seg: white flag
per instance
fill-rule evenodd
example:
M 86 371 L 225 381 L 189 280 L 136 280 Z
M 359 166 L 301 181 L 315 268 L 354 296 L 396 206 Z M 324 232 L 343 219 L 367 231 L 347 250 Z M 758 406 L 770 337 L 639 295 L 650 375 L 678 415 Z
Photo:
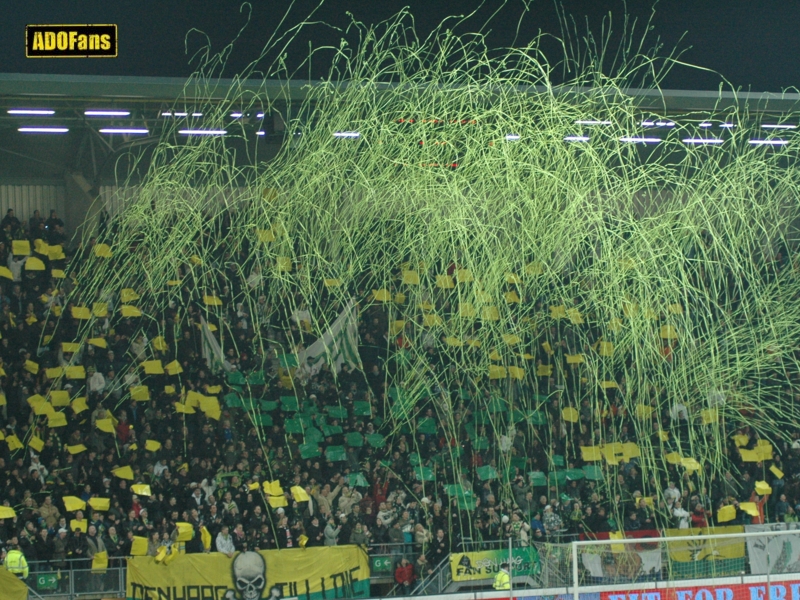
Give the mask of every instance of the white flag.
M 361 363 L 358 351 L 358 332 L 356 303 L 352 298 L 337 318 L 318 340 L 306 349 L 298 353 L 298 368 L 301 373 L 307 376 L 317 375 L 323 364 L 327 362 L 334 372 L 339 372 L 343 364 L 347 364 L 352 368 L 361 368 Z
M 221 346 L 211 331 L 205 319 L 201 315 L 202 349 L 202 354 L 212 372 L 217 372 L 221 368 L 228 372 L 232 370 L 232 366 L 225 358 Z

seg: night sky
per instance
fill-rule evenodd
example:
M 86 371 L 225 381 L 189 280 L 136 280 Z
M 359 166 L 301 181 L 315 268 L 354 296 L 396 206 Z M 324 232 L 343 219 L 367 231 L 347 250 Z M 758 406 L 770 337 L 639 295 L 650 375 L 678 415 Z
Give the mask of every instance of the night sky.
M 187 77 L 193 70 L 189 56 L 201 47 L 200 35 L 185 37 L 191 28 L 200 29 L 209 36 L 214 52 L 219 50 L 234 37 L 246 20 L 236 0 L 0 0 L 0 72 Z M 655 5 L 651 43 L 659 36 L 667 49 L 677 46 L 686 50 L 682 60 L 720 73 L 738 89 L 779 92 L 800 85 L 800 3 L 783 0 L 665 0 Z M 119 25 L 120 51 L 117 59 L 26 59 L 24 49 L 25 24 L 115 23 Z M 381 22 L 407 4 L 416 19 L 418 32 L 423 35 L 448 15 L 464 14 L 481 6 L 478 0 L 437 0 L 398 2 L 391 0 L 327 0 L 314 16 L 314 20 L 342 27 L 348 23 L 347 10 L 363 23 Z M 490 47 L 511 46 L 520 17 L 519 41 L 530 40 L 539 30 L 560 35 L 556 4 L 551 0 L 534 0 L 527 5 L 520 0 L 509 0 L 490 25 Z M 289 6 L 289 1 L 252 0 L 252 20 L 232 52 L 225 75 L 235 74 L 254 58 Z M 601 0 L 565 0 L 560 6 L 585 31 L 585 20 L 595 35 L 599 34 L 604 16 L 613 15 L 613 31 L 620 32 L 625 4 Z M 717 74 L 689 68 L 675 68 L 663 86 L 675 89 L 716 89 L 722 80 Z M 338 43 L 341 34 L 325 26 L 313 26 L 303 33 L 290 51 L 289 62 L 297 62 L 311 40 L 315 46 Z M 500 4 L 498 0 L 487 0 L 472 21 L 456 31 L 467 32 L 477 30 Z M 647 0 L 629 0 L 627 13 L 639 19 L 640 34 L 654 4 Z M 319 2 L 307 0 L 297 0 L 286 23 L 294 24 L 306 17 Z M 322 76 L 322 58 L 312 68 L 312 78 Z

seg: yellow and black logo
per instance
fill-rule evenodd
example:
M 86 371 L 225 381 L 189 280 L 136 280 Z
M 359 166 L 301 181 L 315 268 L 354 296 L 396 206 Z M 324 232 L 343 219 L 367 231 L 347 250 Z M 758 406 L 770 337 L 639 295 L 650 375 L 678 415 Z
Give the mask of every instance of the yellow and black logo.
M 26 30 L 26 57 L 31 58 L 78 58 L 101 57 L 116 57 L 118 53 L 117 25 L 110 24 L 100 25 L 27 25 Z

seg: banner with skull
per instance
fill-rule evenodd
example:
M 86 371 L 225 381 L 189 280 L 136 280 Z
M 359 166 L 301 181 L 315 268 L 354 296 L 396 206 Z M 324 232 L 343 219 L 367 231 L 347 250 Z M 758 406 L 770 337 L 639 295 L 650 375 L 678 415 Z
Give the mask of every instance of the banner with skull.
M 221 553 L 179 555 L 168 565 L 156 563 L 152 557 L 134 557 L 128 560 L 127 600 L 148 600 L 156 598 L 200 598 L 218 600 L 277 600 L 296 597 L 305 600 L 325 600 L 329 598 L 368 598 L 370 593 L 368 556 L 359 546 L 340 546 L 290 549 L 239 553 L 230 558 Z

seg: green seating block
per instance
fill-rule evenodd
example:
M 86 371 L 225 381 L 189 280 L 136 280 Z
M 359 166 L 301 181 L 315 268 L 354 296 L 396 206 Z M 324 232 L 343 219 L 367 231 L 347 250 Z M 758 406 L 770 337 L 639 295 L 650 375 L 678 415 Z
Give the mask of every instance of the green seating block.
M 259 403 L 260 410 L 267 412 L 270 412 L 276 410 L 278 406 L 278 401 L 274 401 L 260 400 Z
M 584 478 L 586 473 L 581 469 L 569 469 L 565 471 L 568 480 L 572 481 L 573 480 L 579 480 Z
M 270 414 L 257 414 L 254 418 L 254 422 L 256 425 L 265 426 L 271 427 L 273 424 L 273 420 Z
M 534 487 L 547 487 L 547 478 L 544 472 L 539 471 L 529 472 L 531 483 Z
M 238 394 L 231 392 L 223 397 L 224 401 L 229 408 L 243 408 L 243 403 L 241 398 Z
M 324 436 L 322 432 L 318 428 L 314 427 L 309 427 L 305 429 L 305 439 L 306 443 L 312 443 L 316 444 L 324 440 Z
M 557 467 L 564 467 L 565 465 L 565 459 L 563 455 L 552 455 L 551 458 L 553 465 Z
M 348 415 L 348 412 L 346 408 L 338 407 L 326 407 L 325 410 L 331 418 L 342 419 L 347 419 Z
M 334 435 L 341 434 L 343 430 L 341 426 L 323 425 L 321 429 L 326 438 Z
M 235 385 L 245 385 L 247 382 L 245 376 L 240 372 L 236 371 L 227 374 L 227 383 Z
M 291 434 L 303 434 L 304 430 L 303 423 L 299 420 L 293 419 L 289 419 L 285 421 L 284 426 L 286 433 Z
M 249 385 L 260 386 L 265 385 L 265 380 L 263 371 L 257 371 L 252 373 L 247 376 L 246 381 Z
M 588 465 L 583 467 L 583 471 L 587 480 L 594 481 L 600 481 L 604 480 L 604 476 L 602 470 L 599 466 L 593 465 Z

